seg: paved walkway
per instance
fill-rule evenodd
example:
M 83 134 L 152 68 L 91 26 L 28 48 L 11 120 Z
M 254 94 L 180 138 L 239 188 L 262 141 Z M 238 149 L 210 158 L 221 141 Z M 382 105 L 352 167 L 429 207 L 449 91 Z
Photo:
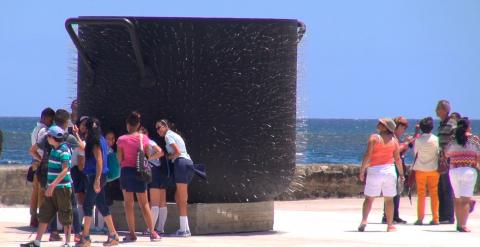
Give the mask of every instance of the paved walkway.
M 398 232 L 385 233 L 386 225 L 379 224 L 382 211 L 382 199 L 376 199 L 370 218 L 370 223 L 364 233 L 357 232 L 355 228 L 359 225 L 361 211 L 362 199 L 326 199 L 302 201 L 280 202 L 275 202 L 275 221 L 274 230 L 270 232 L 197 236 L 187 238 L 179 238 L 165 237 L 159 242 L 151 243 L 147 237 L 140 237 L 136 243 L 120 244 L 124 246 L 219 246 L 225 247 L 236 246 L 376 246 L 480 246 L 480 208 L 478 208 L 470 215 L 469 226 L 473 231 L 469 233 L 459 233 L 454 231 L 455 225 L 423 226 L 414 226 L 413 223 L 416 219 L 415 200 L 411 207 L 407 198 L 402 198 L 401 205 L 401 217 L 408 221 L 408 225 L 397 225 Z M 28 209 L 23 207 L 11 208 L 0 208 L 0 246 L 16 246 L 20 243 L 28 241 L 32 230 L 25 226 L 29 219 Z M 101 241 L 105 240 L 106 236 L 95 235 L 93 246 L 102 246 Z M 42 246 L 60 246 L 62 242 L 42 242 Z M 425 221 L 430 221 L 430 215 L 427 215 Z M 475 198 L 480 204 L 480 197 Z M 45 234 L 44 241 L 49 237 Z M 34 235 L 29 239 L 33 239 Z

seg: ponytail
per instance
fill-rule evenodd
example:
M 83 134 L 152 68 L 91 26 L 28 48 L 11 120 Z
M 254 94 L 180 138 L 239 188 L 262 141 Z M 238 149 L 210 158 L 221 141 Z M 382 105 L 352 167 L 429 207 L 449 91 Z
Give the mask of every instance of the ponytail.
M 468 138 L 467 136 L 467 132 L 470 126 L 470 122 L 468 118 L 460 118 L 457 123 L 457 127 L 455 131 L 455 139 L 458 145 L 465 146 L 467 142 Z

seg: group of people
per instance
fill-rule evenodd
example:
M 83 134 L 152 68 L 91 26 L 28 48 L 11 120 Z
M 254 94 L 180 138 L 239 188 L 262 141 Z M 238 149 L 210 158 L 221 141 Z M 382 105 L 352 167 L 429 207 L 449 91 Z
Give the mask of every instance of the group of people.
M 408 126 L 408 121 L 403 117 L 391 118 L 380 118 L 377 127 L 377 132 L 369 137 L 367 148 L 361 166 L 359 178 L 365 185 L 364 193 L 365 197 L 362 210 L 362 219 L 357 231 L 364 232 L 367 225 L 369 215 L 375 197 L 383 195 L 385 203 L 384 216 L 383 222 L 387 224 L 387 231 L 397 231 L 393 223 L 406 223 L 399 215 L 400 186 L 405 182 L 405 175 L 408 169 L 412 180 L 416 183 L 418 200 L 417 207 L 417 219 L 413 225 L 423 225 L 427 188 L 431 199 L 432 220 L 428 223 L 432 225 L 445 224 L 454 224 L 456 219 L 456 231 L 461 232 L 470 232 L 466 222 L 475 205 L 475 201 L 471 199 L 480 169 L 480 144 L 479 137 L 472 134 L 469 119 L 457 113 L 450 114 L 451 107 L 449 101 L 442 100 L 437 103 L 436 113 L 440 120 L 438 128 L 438 135 L 433 134 L 434 122 L 431 117 L 424 118 L 417 124 L 415 135 L 401 139 Z M 405 166 L 405 155 L 410 148 L 413 148 L 414 162 L 409 168 Z
M 76 101 L 73 101 L 71 114 L 63 109 L 54 110 L 48 107 L 42 111 L 40 120 L 31 135 L 32 145 L 29 151 L 32 157 L 31 171 L 34 175 L 32 180 L 33 186 L 30 209 L 31 217 L 30 226 L 38 227 L 35 240 L 20 246 L 39 246 L 43 235 L 48 229 L 50 233 L 49 241 L 63 241 L 57 230 L 57 219 L 63 227 L 65 238 L 65 247 L 69 245 L 73 229 L 75 246 L 90 246 L 91 240 L 90 235 L 95 206 L 108 230 L 108 237 L 103 246 L 119 245 L 120 240 L 114 224 L 106 198 L 106 184 L 118 178 L 123 195 L 125 216 L 129 233 L 123 238 L 123 242 L 132 242 L 137 240 L 134 211 L 134 195 L 136 197 L 147 227 L 146 233 L 152 242 L 161 239 L 159 233 L 164 233 L 164 228 L 167 217 L 166 187 L 175 186 L 175 200 L 178 207 L 180 226 L 175 236 L 186 237 L 191 236 L 187 214 L 188 186 L 193 176 L 193 163 L 187 151 L 185 143 L 181 136 L 172 130 L 172 124 L 167 120 L 163 119 L 156 122 L 155 127 L 159 136 L 165 140 L 165 151 L 148 137 L 148 132 L 141 126 L 141 115 L 137 112 L 130 113 L 126 120 L 126 133 L 117 139 L 113 131 L 102 132 L 100 120 L 92 116 L 83 116 L 78 118 Z M 143 150 L 151 167 L 152 181 L 148 184 L 137 175 L 137 158 L 139 149 Z M 166 181 L 161 175 L 161 165 L 173 166 L 172 181 Z M 163 156 L 168 160 L 166 165 L 161 161 Z M 111 173 L 120 170 L 118 176 Z

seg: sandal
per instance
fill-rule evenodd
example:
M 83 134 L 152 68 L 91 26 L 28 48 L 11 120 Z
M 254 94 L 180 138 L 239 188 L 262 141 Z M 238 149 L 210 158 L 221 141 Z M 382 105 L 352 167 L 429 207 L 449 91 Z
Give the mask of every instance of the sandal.
M 112 234 L 114 235 L 109 235 L 107 241 L 103 243 L 103 246 L 115 246 L 119 244 L 120 240 L 118 234 Z
M 123 242 L 135 242 L 137 239 L 136 235 L 134 234 L 129 233 L 128 235 L 123 238 Z
M 456 230 L 459 232 L 471 232 L 471 230 L 465 226 L 457 226 Z
M 75 244 L 75 247 L 90 247 L 91 245 L 91 241 L 90 236 L 86 236 L 84 237 L 82 236 L 81 240 Z
M 360 232 L 364 232 L 367 224 L 360 224 L 358 228 L 359 233 Z

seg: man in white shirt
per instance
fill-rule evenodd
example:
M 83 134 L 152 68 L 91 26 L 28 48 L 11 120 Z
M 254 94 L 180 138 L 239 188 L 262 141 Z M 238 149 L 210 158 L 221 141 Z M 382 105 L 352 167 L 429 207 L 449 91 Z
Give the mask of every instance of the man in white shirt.
M 55 112 L 52 108 L 45 108 L 41 114 L 40 120 L 34 129 L 31 134 L 31 141 L 32 145 L 37 143 L 37 141 L 41 139 L 46 134 L 48 129 L 53 123 Z M 41 190 L 40 189 L 40 183 L 38 178 L 35 173 L 33 181 L 33 188 L 30 203 L 30 212 L 31 216 L 30 225 L 32 227 L 37 227 L 38 225 L 37 215 L 37 211 L 39 207 Z M 33 159 L 31 164 L 34 174 L 40 163 L 38 160 Z

